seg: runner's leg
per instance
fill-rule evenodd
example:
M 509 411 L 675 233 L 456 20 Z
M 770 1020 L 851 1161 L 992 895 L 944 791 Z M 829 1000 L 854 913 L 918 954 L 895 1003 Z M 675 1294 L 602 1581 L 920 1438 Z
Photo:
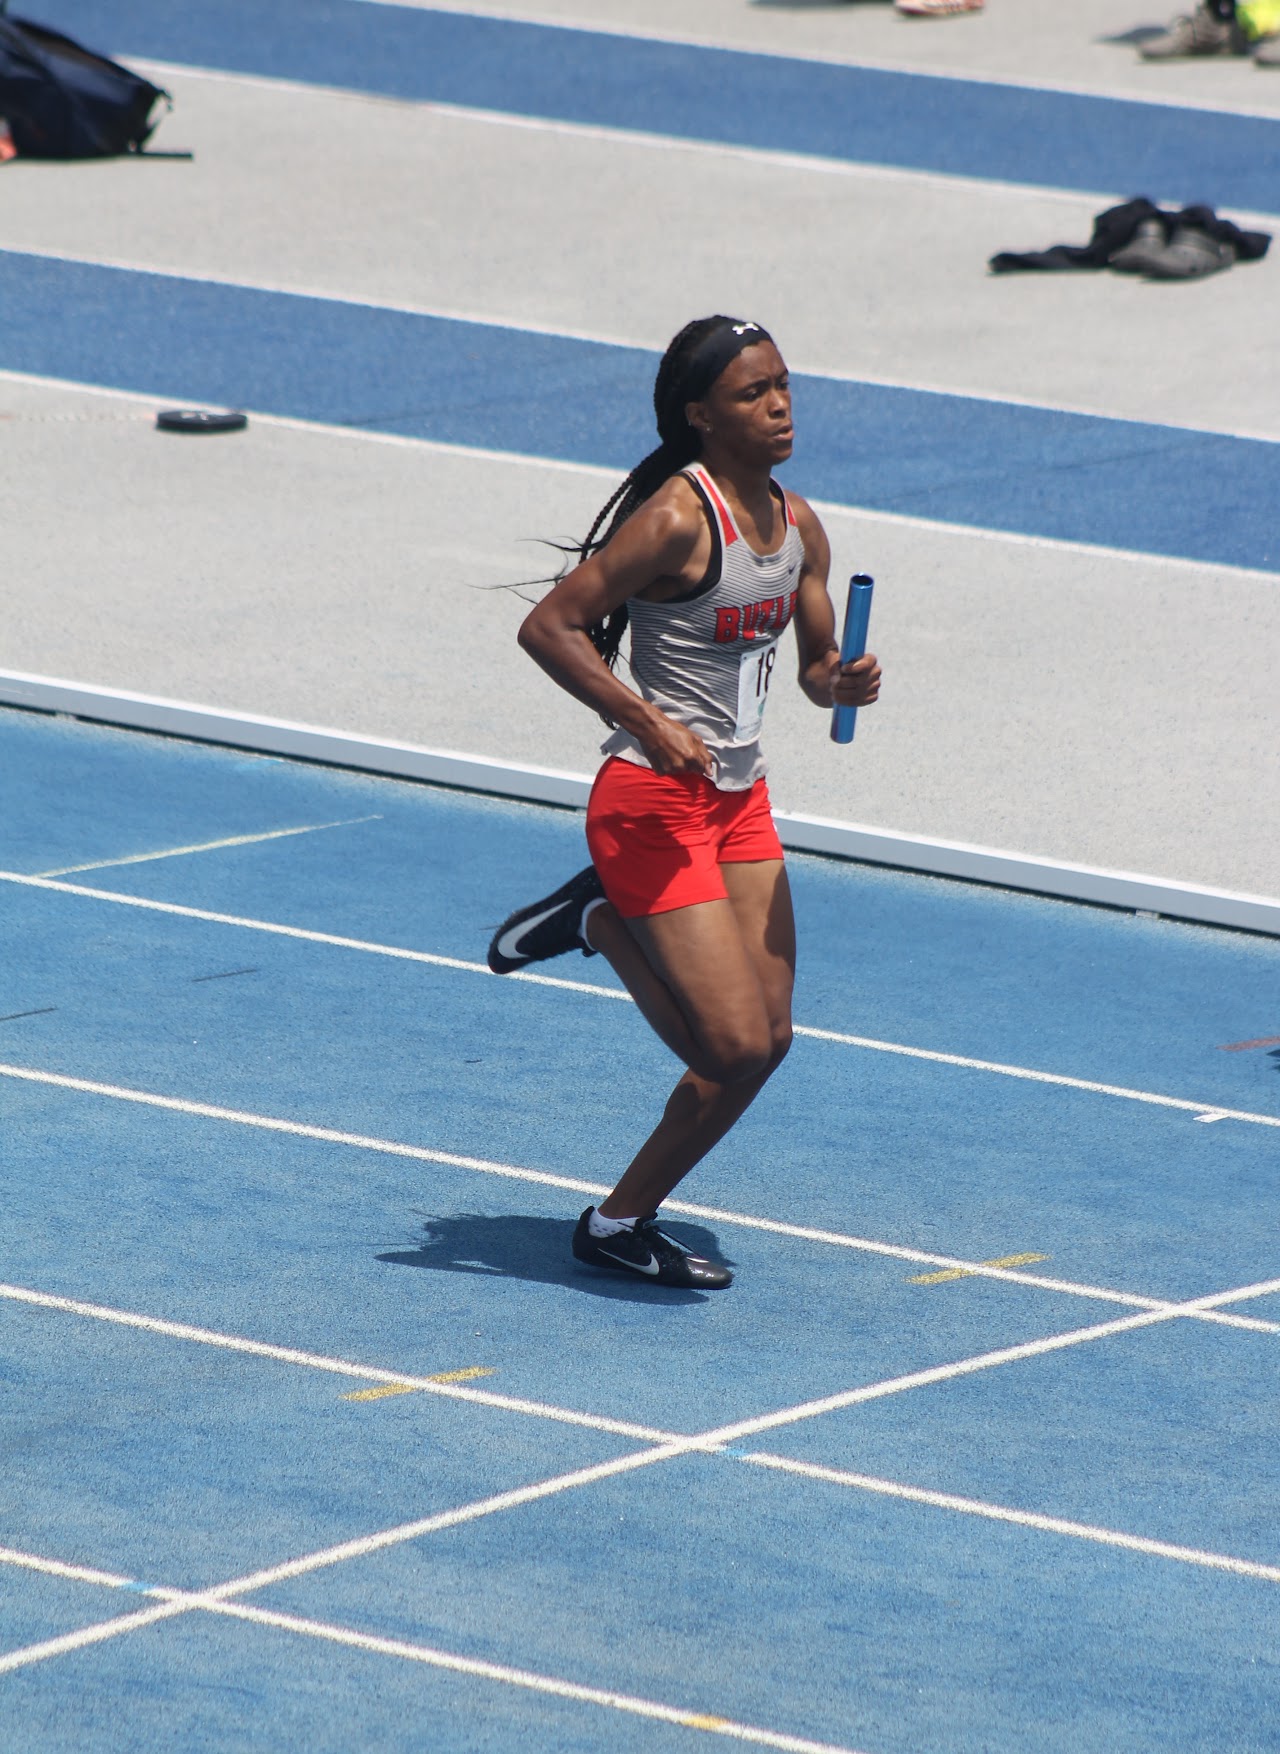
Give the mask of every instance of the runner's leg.
M 599 1210 L 603 1216 L 636 1216 L 654 1212 L 675 1186 L 737 1121 L 787 1052 L 791 1038 L 790 1008 L 795 959 L 794 925 L 787 877 L 781 860 L 723 865 L 729 900 L 703 903 L 624 923 L 630 943 L 617 938 L 613 909 L 596 909 L 588 924 L 588 936 L 607 956 L 662 1039 L 692 1065 L 669 1097 L 662 1119 Z
M 592 947 L 606 956 L 655 1032 L 679 1059 L 711 1081 L 728 1082 L 753 1074 L 768 1055 L 770 1042 L 764 998 L 753 962 L 744 953 L 740 929 L 732 904 L 727 899 L 694 904 L 642 920 L 623 920 L 608 903 L 591 911 L 585 931 Z

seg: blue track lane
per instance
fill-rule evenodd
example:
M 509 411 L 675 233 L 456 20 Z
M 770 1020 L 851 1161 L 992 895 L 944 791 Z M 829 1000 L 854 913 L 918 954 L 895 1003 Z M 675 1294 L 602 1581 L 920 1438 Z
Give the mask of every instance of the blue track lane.
M 448 443 L 627 469 L 655 442 L 645 417 L 657 356 L 647 351 L 356 304 L 0 251 L 0 364 L 8 369 Z M 1266 570 L 1280 570 L 1280 537 L 1271 513 L 1280 449 L 1275 443 L 820 377 L 796 377 L 798 448 L 786 479 L 810 497 L 937 520 Z M 1212 516 L 1202 496 L 1185 492 L 1187 481 L 1214 481 Z
M 409 100 L 441 102 L 571 122 L 1030 185 L 1126 193 L 1144 191 L 1159 199 L 1275 211 L 1278 123 L 1266 119 L 813 62 L 410 8 L 363 5 L 357 0 L 278 0 L 267 10 L 253 0 L 210 0 L 198 5 L 174 5 L 171 0 L 119 0 L 106 17 L 94 0 L 59 0 L 58 27 L 114 52 L 339 87 Z
M 265 1607 L 884 1754 L 1152 1754 L 1272 1754 L 1277 1736 L 1276 1585 L 758 1468 L 726 1453 L 665 1463 L 274 1585 L 250 1598 Z M 6 1282 L 415 1375 L 480 1367 L 480 1389 L 691 1432 L 1113 1317 L 1116 1304 L 984 1279 L 922 1286 L 919 1265 L 720 1222 L 676 1225 L 740 1267 L 729 1296 L 660 1291 L 579 1270 L 565 1246 L 581 1198 L 570 1191 L 30 1082 L 0 1076 L 0 1262 Z M 593 1179 L 604 1178 L 652 1120 L 676 1069 L 629 1007 L 610 1000 L 6 883 L 0 884 L 0 1060 Z M 353 1403 L 360 1380 L 0 1300 L 0 1543 L 148 1583 L 197 1588 L 632 1450 L 628 1439 L 420 1393 Z M 709 1204 L 980 1259 L 1032 1250 L 1050 1258 L 1030 1270 L 1178 1299 L 1273 1277 L 1279 1199 L 1273 1130 L 802 1038 L 768 1090 L 682 1191 Z M 78 874 L 76 883 L 475 959 L 496 916 L 582 859 L 579 817 L 22 713 L 0 712 L 0 862 L 26 873 L 314 822 L 344 827 Z M 1280 944 L 822 861 L 791 861 L 802 941 L 798 1012 L 805 1022 L 1276 1113 L 1273 1058 L 1221 1046 L 1272 1032 Z M 1275 1564 L 1280 1513 L 1274 1466 L 1274 1335 L 1178 1321 L 894 1395 L 772 1431 L 753 1445 L 799 1460 Z M 691 1754 L 692 1731 L 195 1614 L 5 1677 L 6 1727 L 20 1754 L 300 1747 L 312 1754 L 438 1749 Z M 4 1568 L 0 1575 L 0 1652 L 147 1605 L 137 1595 Z M 557 974 L 603 980 L 598 964 L 566 957 Z

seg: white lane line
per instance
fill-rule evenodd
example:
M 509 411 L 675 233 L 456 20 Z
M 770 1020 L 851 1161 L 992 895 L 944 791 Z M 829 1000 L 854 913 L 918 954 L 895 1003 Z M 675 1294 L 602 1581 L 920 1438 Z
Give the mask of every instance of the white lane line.
M 1081 1345 L 1116 1335 L 1213 1310 L 1220 1305 L 1272 1295 L 1280 1289 L 1280 1278 L 1134 1315 L 998 1349 L 957 1362 L 929 1368 L 818 1399 L 774 1413 L 727 1425 L 692 1441 L 690 1448 L 705 1448 L 738 1444 L 742 1439 L 875 1400 Z
M 1253 568 L 1220 561 L 1208 562 L 1179 556 L 1027 534 L 1022 532 L 950 521 L 813 498 L 810 503 L 825 517 L 839 517 L 1035 550 L 1052 551 L 1195 573 L 1198 578 L 1214 572 L 1274 587 L 1276 569 Z M 616 485 L 620 470 L 534 454 L 484 448 L 250 410 L 256 424 L 311 436 L 414 449 L 431 455 L 567 474 Z M 106 385 L 0 368 L 0 382 L 12 381 L 65 393 L 73 392 L 130 402 L 153 412 L 159 402 L 181 402 L 184 391 L 135 392 Z M 1242 432 L 1227 436 L 1256 437 L 1263 442 L 1277 442 L 1267 435 Z M 1198 427 L 1187 430 L 1211 432 L 1216 429 Z
M 1188 1112 L 1199 1117 L 1209 1111 L 1218 1119 L 1235 1119 L 1272 1127 L 1280 1127 L 1280 1117 L 1222 1108 L 1203 1101 L 1195 1101 L 1015 1066 L 807 1026 L 798 1026 L 796 1032 L 813 1039 L 992 1073 L 1021 1080 L 1055 1085 Z
M 780 1411 L 730 1423 L 695 1436 L 679 1437 L 608 1461 L 572 1471 L 336 1545 L 249 1574 L 202 1593 L 181 1593 L 153 1587 L 147 1593 L 165 1597 L 162 1605 L 14 1651 L 0 1658 L 0 1673 L 33 1664 L 188 1611 L 211 1608 L 232 1598 L 443 1530 L 697 1452 L 718 1453 L 746 1438 L 870 1401 L 1165 1322 L 1228 1303 L 1269 1295 L 1280 1288 L 1280 1280 L 1272 1280 L 1198 1299 L 1161 1311 L 1144 1313 L 1012 1346 L 796 1405 Z
M 1157 1325 L 1225 1303 L 1267 1296 L 1280 1290 L 1280 1278 L 1186 1302 L 1165 1311 L 1147 1312 L 989 1351 L 970 1358 L 906 1374 L 716 1428 L 698 1436 L 667 1435 L 657 1446 L 373 1535 L 353 1540 L 251 1575 L 213 1593 L 245 1593 L 482 1517 L 663 1461 L 698 1452 L 728 1452 L 736 1458 L 807 1477 L 838 1478 L 839 1483 L 861 1482 L 863 1477 L 827 1470 L 816 1477 L 814 1467 L 779 1456 L 743 1455 L 735 1448 L 744 1439 L 878 1400 Z M 1216 1562 L 1219 1567 L 1280 1582 L 1280 1569 L 1170 1544 L 1150 1542 L 1137 1549 L 1192 1563 Z M 1088 1538 L 1124 1545 L 1142 1542 L 1142 1538 L 1094 1528 Z M 1028 1524 L 1070 1534 L 1087 1527 L 1044 1518 Z M 922 1501 L 944 1503 L 947 1508 L 971 1509 L 977 1502 L 936 1494 Z M 1025 1513 L 1005 1510 L 1002 1520 L 1015 1520 Z M 916 1493 L 916 1488 L 895 1488 L 902 1497 Z
M 475 974 L 555 988 L 631 1003 L 630 995 L 619 988 L 520 971 L 507 976 L 494 977 L 485 964 L 256 919 L 189 907 L 65 882 L 46 877 L 0 870 L 2 881 L 178 916 Z M 794 1033 L 805 1038 L 850 1046 L 1134 1101 L 1197 1114 L 1211 1113 L 1219 1117 L 1280 1128 L 1280 1116 L 1227 1109 L 1203 1100 L 1189 1100 L 1110 1084 L 798 1024 Z
M 960 1258 L 931 1254 L 908 1247 L 821 1229 L 796 1225 L 693 1203 L 667 1200 L 663 1211 L 739 1226 L 909 1262 L 936 1266 L 971 1276 L 999 1280 L 1039 1290 L 1156 1311 L 1178 1307 L 1172 1301 L 994 1266 L 985 1262 L 961 1263 Z M 1198 1319 L 1269 1333 L 1280 1333 L 1280 1323 L 1211 1310 L 1198 1312 Z
M 54 869 L 34 874 L 45 879 L 57 878 L 75 873 L 141 863 L 318 832 L 382 819 L 379 814 L 364 817 L 230 837 L 203 843 L 199 843 Z
M 124 1616 L 92 1624 L 0 1655 L 0 1675 L 98 1644 L 189 1611 L 185 1602 L 168 1600 L 157 1606 L 139 1610 Z
M 0 1283 L 0 1298 L 23 1304 L 359 1380 L 409 1386 L 447 1398 L 660 1445 L 681 1444 L 712 1448 L 773 1427 L 770 1418 L 727 1429 L 707 1440 L 490 1391 L 340 1359 L 15 1286 Z M 960 1363 L 934 1367 L 809 1403 L 783 1417 L 784 1423 L 937 1382 L 1140 1327 L 1177 1319 L 1201 1319 L 1220 1312 L 1218 1305 L 1269 1296 L 1280 1288 L 1280 1279 L 1197 1300 L 1153 1305 L 1141 1313 L 996 1350 Z M 1258 1324 L 1274 1334 L 1276 1323 Z
M 608 1191 L 606 1184 L 595 1184 L 542 1171 L 279 1119 L 7 1064 L 0 1062 L 0 1075 L 148 1106 L 379 1153 L 425 1161 L 600 1197 Z M 693 1203 L 667 1200 L 666 1212 L 736 1225 L 794 1239 L 839 1246 L 901 1260 L 1100 1301 L 1114 1302 L 1142 1309 L 1165 1310 L 1175 1307 L 1170 1301 L 1003 1268 L 840 1233 L 777 1221 Z M 1214 1313 L 1204 1319 L 1280 1333 L 1280 1324 Z
M 412 962 L 490 976 L 487 966 L 479 963 L 290 926 L 164 902 L 57 881 L 48 877 L 0 871 L 0 881 L 108 901 L 117 904 L 292 938 Z M 622 989 L 576 982 L 519 971 L 503 979 L 570 989 L 631 1003 L 630 995 Z
M 303 1635 L 375 1654 L 391 1656 L 471 1677 L 691 1728 L 717 1733 L 754 1745 L 781 1750 L 786 1754 L 856 1754 L 841 1746 L 817 1742 L 738 1722 L 715 1713 L 683 1708 L 466 1656 L 414 1642 L 372 1635 L 350 1628 L 252 1606 L 226 1597 L 223 1590 L 263 1587 L 248 1580 L 200 1596 L 157 1586 L 145 1587 L 145 1594 L 162 1597 L 162 1604 L 0 1655 L 0 1673 L 10 1672 L 198 1609 L 253 1624 Z M 140 1587 L 131 1581 L 0 1548 L 0 1561 L 48 1574 L 127 1588 Z
M 4 1654 L 0 1659 L 1 1674 L 152 1624 L 157 1620 L 215 1605 L 239 1595 L 476 1520 L 686 1453 L 699 1439 L 684 1438 L 547 1479 L 349 1541 L 244 1576 L 204 1592 L 178 1592 L 154 1585 L 146 1593 L 164 1597 L 163 1605 L 92 1626 Z
M 602 1197 L 608 1186 L 541 1171 L 222 1107 L 0 1062 L 0 1076 L 134 1103 L 155 1108 L 393 1156 L 402 1157 Z M 669 1200 L 663 1206 L 668 1213 L 711 1220 L 799 1240 L 816 1242 L 1045 1290 L 1151 1310 L 1168 1310 L 1177 1306 L 1168 1299 L 1160 1299 L 1033 1274 L 820 1229 L 796 1225 L 688 1202 Z M 1280 1331 L 1280 1324 L 1212 1312 L 1201 1318 L 1271 1332 Z
M 93 1568 L 74 1565 L 11 1549 L 0 1547 L 0 1563 L 68 1580 L 84 1582 L 111 1588 L 131 1587 L 135 1581 L 127 1577 Z
M 1050 1533 L 1280 1584 L 1280 1567 L 1060 1518 L 783 1457 L 756 1451 L 740 1458 L 756 1466 L 911 1502 L 1044 1532 Z
M 679 1434 L 458 1384 L 442 1383 L 434 1377 L 376 1367 L 172 1321 L 0 1283 L 0 1299 L 85 1318 L 370 1383 L 405 1386 L 446 1398 L 585 1428 L 648 1443 L 666 1443 Z
M 365 1378 L 403 1382 L 451 1397 L 630 1436 L 658 1445 L 663 1455 L 668 1451 L 714 1450 L 760 1433 L 860 1404 L 1150 1326 L 1195 1317 L 1233 1303 L 1249 1301 L 1280 1293 L 1280 1279 L 1273 1279 L 1004 1347 L 941 1366 L 934 1366 L 796 1405 L 777 1413 L 754 1417 L 692 1436 L 666 1433 L 454 1385 L 442 1384 L 401 1372 L 382 1371 L 152 1318 L 139 1316 L 0 1284 L 0 1297 L 248 1353 Z M 634 1457 L 609 1466 L 636 1466 Z
M 711 1732 L 747 1743 L 783 1751 L 787 1754 L 855 1754 L 851 1750 L 741 1723 L 715 1713 L 675 1707 L 620 1693 L 569 1682 L 525 1670 L 460 1656 L 424 1645 L 365 1634 L 352 1629 L 235 1603 L 216 1604 L 213 1612 L 375 1653 L 398 1657 L 480 1679 L 511 1685 L 577 1702 L 596 1705 L 679 1726 Z
M 424 1537 L 626 1474 L 685 1454 L 699 1445 L 699 1438 L 684 1437 L 492 1495 L 458 1507 L 334 1545 L 252 1573 L 191 1598 L 192 1606 L 231 1599 Z

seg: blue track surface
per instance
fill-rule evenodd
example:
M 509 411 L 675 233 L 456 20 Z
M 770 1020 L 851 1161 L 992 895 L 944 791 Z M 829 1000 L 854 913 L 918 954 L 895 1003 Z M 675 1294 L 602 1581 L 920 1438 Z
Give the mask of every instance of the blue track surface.
M 1197 1111 L 1280 1116 L 1275 1056 L 1222 1048 L 1277 1033 L 1277 943 L 798 857 L 790 863 L 802 938 L 797 1020 L 851 1035 L 1193 1102 L 1193 1111 L 803 1036 L 767 1093 L 681 1192 L 728 1215 L 676 1227 L 736 1262 L 740 1278 L 726 1297 L 651 1291 L 575 1268 L 566 1244 L 581 1192 L 376 1148 L 400 1143 L 593 1185 L 608 1182 L 650 1122 L 676 1069 L 628 1004 L 256 929 L 254 920 L 476 963 L 494 920 L 582 859 L 579 817 L 21 714 L 0 713 L 0 866 L 57 881 L 239 917 L 235 926 L 0 879 L 4 1268 L 7 1284 L 397 1373 L 485 1370 L 480 1390 L 689 1434 L 1132 1314 L 1122 1301 L 988 1279 L 915 1284 L 928 1265 L 756 1229 L 731 1215 L 754 1215 L 969 1262 L 1042 1255 L 1026 1272 L 1088 1287 L 1180 1301 L 1275 1276 L 1277 1130 L 1254 1118 L 1197 1123 Z M 879 1754 L 1271 1750 L 1280 1732 L 1275 1653 L 1280 1583 L 743 1462 L 741 1450 L 1280 1567 L 1271 1398 L 1278 1332 L 1170 1321 L 876 1398 L 703 1455 L 658 1463 L 277 1582 L 240 1598 L 253 1608 Z M 307 1635 L 195 1612 L 3 1675 L 4 1653 L 151 1605 L 146 1586 L 197 1589 L 644 1448 L 626 1437 L 418 1392 L 352 1403 L 364 1379 L 0 1298 L 5 1547 L 133 1580 L 129 1591 L 0 1566 L 0 1685 L 18 1749 L 373 1748 L 441 1748 L 688 1749 L 700 1731 Z M 103 863 L 288 828 L 310 832 L 131 863 Z M 126 1100 L 127 1091 L 240 1112 L 241 1120 Z M 600 964 L 567 959 L 553 973 L 598 985 Z M 111 1087 L 97 1092 L 15 1077 L 20 1069 Z M 1236 1307 L 1275 1321 L 1276 1295 Z
M 9 369 L 445 442 L 628 469 L 656 442 L 645 416 L 657 355 L 634 349 L 322 299 L 0 251 L 0 298 L 6 315 L 0 358 Z M 1279 448 L 1273 443 L 818 377 L 796 377 L 796 411 L 803 444 L 787 477 L 814 498 L 947 521 L 1266 570 L 1280 569 L 1280 542 L 1271 509 Z M 1215 482 L 1213 516 L 1184 486 L 1191 479 Z
M 368 92 L 728 144 L 1059 188 L 1149 192 L 1155 198 L 1275 211 L 1278 122 L 1203 111 L 1189 130 L 1185 113 L 1167 106 L 887 72 L 411 8 L 379 7 L 376 33 L 360 0 L 276 0 L 267 13 L 255 0 L 210 0 L 199 6 L 173 6 L 169 0 L 119 0 L 107 21 L 93 0 L 59 0 L 59 27 L 98 43 L 108 31 L 111 51 Z

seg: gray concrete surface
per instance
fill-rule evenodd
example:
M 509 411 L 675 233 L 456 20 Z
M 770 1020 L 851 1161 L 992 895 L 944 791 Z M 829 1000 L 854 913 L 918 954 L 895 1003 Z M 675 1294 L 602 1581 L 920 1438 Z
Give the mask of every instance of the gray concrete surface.
M 245 435 L 193 443 L 154 432 L 151 404 L 0 378 L 6 538 L 0 606 L 0 666 L 557 768 L 593 771 L 600 732 L 591 716 L 544 680 L 513 643 L 523 603 L 501 583 L 539 570 L 541 553 L 529 538 L 579 531 L 610 488 L 611 476 L 565 466 L 484 460 L 423 445 L 255 420 Z M 829 509 L 837 578 L 861 566 L 879 577 L 874 634 L 889 675 L 881 705 L 863 715 L 852 751 L 830 745 L 825 721 L 790 685 L 776 688 L 767 727 L 776 803 L 786 809 L 1266 895 L 1276 895 L 1274 654 L 1280 650 L 1280 589 L 1261 576 L 918 525 Z

